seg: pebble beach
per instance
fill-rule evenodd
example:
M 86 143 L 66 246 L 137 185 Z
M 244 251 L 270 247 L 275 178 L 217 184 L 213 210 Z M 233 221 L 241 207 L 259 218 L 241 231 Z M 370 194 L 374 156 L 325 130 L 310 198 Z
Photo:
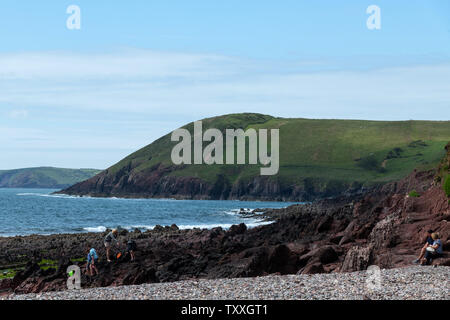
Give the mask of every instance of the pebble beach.
M 301 275 L 271 276 L 252 278 L 202 280 L 192 280 L 169 283 L 146 284 L 129 286 L 86 289 L 23 295 L 12 295 L 1 297 L 2 300 L 365 300 L 450 300 L 450 267 L 441 266 L 435 267 L 412 266 L 403 268 L 381 270 L 378 278 L 377 273 L 362 272 Z

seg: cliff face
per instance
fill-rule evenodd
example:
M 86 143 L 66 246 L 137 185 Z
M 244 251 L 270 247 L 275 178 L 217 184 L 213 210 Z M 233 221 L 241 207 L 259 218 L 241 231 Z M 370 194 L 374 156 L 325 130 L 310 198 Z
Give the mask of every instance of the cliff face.
M 232 199 L 245 200 L 303 201 L 309 201 L 320 198 L 336 196 L 346 192 L 353 194 L 364 192 L 365 188 L 362 188 L 360 184 L 341 184 L 336 188 L 332 183 L 323 185 L 319 190 L 313 188 L 308 189 L 301 185 L 288 185 L 281 180 L 276 178 L 257 176 L 245 181 L 241 180 L 231 182 L 226 175 L 218 175 L 216 180 L 211 183 L 196 177 L 189 177 L 170 175 L 179 171 L 179 167 L 159 164 L 147 170 L 133 173 L 133 168 L 129 167 L 114 174 L 110 174 L 107 170 L 90 179 L 79 183 L 59 192 L 64 194 L 103 197 L 158 198 L 193 199 L 216 200 L 214 199 L 228 200 Z
M 444 250 L 448 250 L 450 242 L 450 204 L 441 186 L 434 183 L 435 170 L 424 172 L 414 172 L 408 177 L 399 182 L 384 186 L 381 190 L 381 194 L 386 193 L 377 200 L 374 196 L 368 196 L 356 205 L 354 212 L 354 220 L 344 232 L 340 243 L 344 243 L 349 239 L 359 238 L 360 242 L 351 244 L 344 258 L 341 271 L 363 270 L 372 264 L 384 268 L 389 268 L 409 265 L 417 256 L 424 243 L 426 231 L 430 229 L 440 233 L 441 239 L 444 244 Z M 438 262 L 449 266 L 450 260 L 447 253 L 445 258 Z M 419 196 L 415 197 L 407 195 L 410 190 L 416 190 Z M 372 204 L 372 210 L 364 209 L 367 204 Z

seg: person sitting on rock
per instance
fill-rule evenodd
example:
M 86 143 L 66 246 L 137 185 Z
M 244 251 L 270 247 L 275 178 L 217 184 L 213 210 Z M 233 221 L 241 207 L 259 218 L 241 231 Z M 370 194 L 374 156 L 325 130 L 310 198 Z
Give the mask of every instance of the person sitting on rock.
M 433 241 L 434 239 L 433 245 L 428 246 L 424 257 L 422 260 L 422 265 L 430 265 L 433 259 L 435 259 L 441 257 L 443 253 L 443 249 L 442 242 L 438 233 L 433 233 L 432 236 Z
M 431 236 L 433 232 L 432 230 L 428 230 L 426 236 L 426 241 L 423 247 L 422 248 L 419 257 L 413 262 L 416 264 L 420 263 L 420 262 L 424 257 L 426 253 L 427 248 L 432 245 L 433 245 L 434 241 Z
M 98 256 L 96 250 L 89 245 L 87 247 L 87 253 L 88 251 L 87 258 L 86 273 L 89 274 L 91 275 L 89 276 L 94 276 L 94 270 L 97 275 L 99 273 L 97 267 L 96 269 L 96 264 L 98 261 Z
M 113 229 L 110 233 L 108 233 L 104 240 L 104 245 L 106 249 L 106 253 L 107 261 L 110 262 L 111 262 L 110 257 L 110 251 L 112 243 L 113 242 L 114 242 L 119 246 L 120 244 L 116 237 L 117 237 L 118 232 L 117 229 Z

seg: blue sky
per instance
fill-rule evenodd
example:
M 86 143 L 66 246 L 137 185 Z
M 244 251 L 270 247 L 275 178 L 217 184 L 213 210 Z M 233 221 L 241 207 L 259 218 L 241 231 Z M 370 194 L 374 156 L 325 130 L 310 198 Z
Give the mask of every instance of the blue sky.
M 130 153 L 185 123 L 206 117 L 235 112 L 259 112 L 277 116 L 290 117 L 390 120 L 450 120 L 450 2 L 446 0 L 384 1 L 379 0 L 315 1 L 234 1 L 86 1 L 48 1 L 2 0 L 0 7 L 0 141 L 1 146 L 0 169 L 47 165 L 65 167 L 85 167 L 106 168 Z M 81 8 L 81 30 L 66 29 L 67 7 L 74 4 Z M 381 8 L 381 30 L 368 30 L 366 9 L 371 4 Z

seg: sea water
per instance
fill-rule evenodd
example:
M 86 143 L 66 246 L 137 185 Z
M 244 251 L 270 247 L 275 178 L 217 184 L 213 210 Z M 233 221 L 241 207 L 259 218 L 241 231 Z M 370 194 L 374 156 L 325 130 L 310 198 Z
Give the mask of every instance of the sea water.
M 258 208 L 283 208 L 295 203 L 289 202 L 269 202 L 222 200 L 184 200 L 162 199 L 132 199 L 79 197 L 64 195 L 52 195 L 57 190 L 49 189 L 0 189 L 0 236 L 8 236 L 38 234 L 78 233 L 89 232 L 102 232 L 109 228 L 121 227 L 130 230 L 139 229 L 143 231 L 153 228 L 157 225 L 168 226 L 175 224 L 181 229 L 222 227 L 227 228 L 234 224 L 245 223 L 249 228 L 268 223 L 257 218 L 247 218 L 239 213 L 242 207 L 248 210 Z

